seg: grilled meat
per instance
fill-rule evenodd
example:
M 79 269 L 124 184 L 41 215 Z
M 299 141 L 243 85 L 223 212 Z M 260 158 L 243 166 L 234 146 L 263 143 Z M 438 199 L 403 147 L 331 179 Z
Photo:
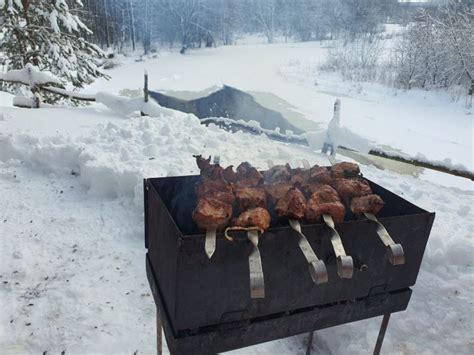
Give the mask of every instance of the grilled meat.
M 294 185 L 299 187 L 305 183 L 309 180 L 310 173 L 310 169 L 305 169 L 297 168 L 292 171 L 291 179 L 290 177 L 290 183 Z
M 334 179 L 332 183 L 333 187 L 334 187 L 342 200 L 346 202 L 350 201 L 353 198 L 372 194 L 372 191 L 368 182 L 360 178 L 353 178 L 351 179 Z
M 276 204 L 275 208 L 275 212 L 278 217 L 284 217 L 292 219 L 296 219 L 300 220 L 304 218 L 306 206 L 306 201 L 304 196 L 300 190 L 295 187 L 291 187 L 288 191 L 284 197 L 279 199 Z
M 328 185 L 322 185 L 315 189 L 310 198 L 308 199 L 305 214 L 306 219 L 311 223 L 318 222 L 323 214 L 329 214 L 333 219 L 335 223 L 339 223 L 343 222 L 345 214 L 345 207 L 340 201 L 339 197 L 334 189 Z
M 223 170 L 223 177 L 227 182 L 234 183 L 237 181 L 237 176 L 236 172 L 234 172 L 232 164 L 231 166 L 229 166 Z
M 348 162 L 343 162 L 336 164 L 331 167 L 331 176 L 334 178 L 348 178 L 355 177 L 359 176 L 360 172 L 359 166 L 357 164 Z
M 236 197 L 235 197 L 234 193 L 230 192 L 226 192 L 214 190 L 209 190 L 205 192 L 206 193 L 200 195 L 200 198 L 207 198 L 214 199 L 227 204 L 232 205 L 233 205 L 234 202 Z
M 212 164 L 210 163 L 211 157 L 207 159 L 201 157 L 203 156 L 199 155 L 196 155 L 195 158 L 196 158 L 196 162 L 200 171 L 201 176 L 206 177 L 213 179 L 219 179 L 223 178 L 223 174 L 224 170 L 219 164 Z
M 200 198 L 197 205 L 193 212 L 192 217 L 199 229 L 204 230 L 210 230 L 215 228 L 217 230 L 223 230 L 227 225 L 229 223 L 232 216 L 232 207 L 231 205 L 217 200 L 212 198 Z
M 371 194 L 363 196 L 359 197 L 356 197 L 352 199 L 350 206 L 352 212 L 357 215 L 365 213 L 371 213 L 375 215 L 382 209 L 385 204 L 381 197 L 375 194 Z
M 244 211 L 250 208 L 259 207 L 266 208 L 267 204 L 266 202 L 267 198 L 267 194 L 263 188 L 242 187 L 238 187 L 235 192 L 235 195 L 239 204 L 240 211 Z
M 280 183 L 265 185 L 264 186 L 266 192 L 271 201 L 275 203 L 280 199 L 284 197 L 288 191 L 288 190 L 292 188 L 292 184 L 288 182 L 282 182 Z
M 310 175 L 308 181 L 309 182 L 314 183 L 325 184 L 329 184 L 332 180 L 331 176 L 331 172 L 325 167 L 320 167 L 316 165 L 310 169 Z
M 288 181 L 290 178 L 292 173 L 291 168 L 289 164 L 285 164 L 287 165 L 277 165 L 264 172 L 263 176 L 265 183 L 275 183 Z
M 242 162 L 237 168 L 237 185 L 243 187 L 255 187 L 259 185 L 263 182 L 263 177 L 261 173 L 255 168 L 247 162 Z
M 267 209 L 260 207 L 255 207 L 257 208 L 252 208 L 245 211 L 240 214 L 238 218 L 234 219 L 233 224 L 234 226 L 243 227 L 257 227 L 264 230 L 268 229 L 270 225 L 271 218 L 270 214 Z
M 211 191 L 217 191 L 229 193 L 233 193 L 233 189 L 232 185 L 227 182 L 222 178 L 217 179 L 205 178 L 196 184 L 195 188 L 196 194 L 198 198 L 203 197 Z

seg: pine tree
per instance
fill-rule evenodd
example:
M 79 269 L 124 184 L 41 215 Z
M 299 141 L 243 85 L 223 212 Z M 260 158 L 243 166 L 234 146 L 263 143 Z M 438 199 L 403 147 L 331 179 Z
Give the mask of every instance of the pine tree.
M 59 77 L 64 84 L 70 83 L 76 88 L 82 87 L 86 84 L 90 83 L 97 77 L 108 77 L 98 69 L 95 60 L 105 55 L 97 46 L 86 41 L 82 36 L 92 33 L 81 20 L 78 15 L 82 5 L 81 0 L 28 0 L 0 0 L 1 10 L 3 38 L 0 42 L 0 52 L 4 53 L 6 70 L 23 68 L 29 63 L 44 71 L 48 71 Z

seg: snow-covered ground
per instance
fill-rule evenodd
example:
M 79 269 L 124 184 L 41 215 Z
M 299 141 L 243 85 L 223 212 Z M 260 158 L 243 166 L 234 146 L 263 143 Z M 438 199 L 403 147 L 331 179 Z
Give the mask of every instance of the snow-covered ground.
M 186 55 L 164 52 L 154 58 L 135 63 L 134 58 L 125 58 L 125 64 L 110 71 L 111 81 L 100 80 L 88 88 L 86 92 L 105 91 L 118 92 L 123 89 L 137 89 L 143 87 L 143 71 L 148 70 L 151 90 L 187 90 L 200 91 L 213 86 L 226 84 L 243 90 L 268 92 L 284 99 L 296 110 L 308 119 L 320 122 L 325 126 L 332 116 L 333 105 L 336 97 L 340 97 L 342 102 L 341 124 L 377 143 L 381 149 L 435 161 L 444 161 L 445 165 L 461 165 L 474 172 L 473 147 L 474 130 L 472 110 L 465 107 L 462 100 L 453 103 L 449 94 L 414 90 L 406 92 L 393 90 L 377 84 L 344 82 L 339 76 L 318 71 L 318 65 L 324 60 L 329 42 L 310 42 L 266 45 L 241 45 L 191 51 Z
M 194 116 L 165 110 L 157 117 L 125 116 L 113 112 L 98 104 L 82 108 L 47 107 L 37 110 L 12 108 L 10 95 L 0 93 L 0 192 L 3 207 L 0 211 L 0 354 L 18 353 L 127 354 L 150 354 L 155 352 L 155 321 L 154 305 L 145 276 L 141 178 L 197 173 L 192 154 L 220 154 L 223 164 L 235 164 L 247 160 L 264 169 L 268 160 L 301 164 L 301 159 L 325 165 L 325 158 L 307 148 L 275 142 L 265 137 L 223 131 L 213 126 L 206 128 Z M 362 170 L 367 177 L 420 206 L 437 214 L 422 266 L 408 310 L 392 316 L 383 348 L 384 353 L 403 354 L 470 354 L 474 352 L 473 300 L 474 296 L 473 264 L 474 194 L 472 183 L 453 184 L 450 175 L 436 173 L 427 180 L 364 166 Z M 184 56 L 172 54 L 144 62 L 130 62 L 111 71 L 112 81 L 95 83 L 88 91 L 134 89 L 141 87 L 143 68 L 148 68 L 153 88 L 172 90 L 200 90 L 217 83 L 224 83 L 251 90 L 269 91 L 284 98 L 309 117 L 322 122 L 330 120 L 335 95 L 321 92 L 298 74 L 300 69 L 288 70 L 288 59 L 299 57 L 318 56 L 318 44 L 289 44 L 268 46 L 229 47 L 190 53 Z M 366 89 L 353 95 L 338 82 L 338 94 L 342 99 L 342 123 L 359 122 L 359 132 L 377 138 L 376 129 L 368 127 L 366 114 L 379 107 L 373 119 L 380 131 L 393 118 L 405 125 L 405 132 L 394 130 L 393 142 L 383 135 L 377 142 L 399 148 L 416 135 L 408 130 L 432 129 L 414 122 L 432 114 L 441 122 L 438 127 L 451 135 L 449 140 L 434 128 L 414 150 L 439 160 L 448 157 L 455 163 L 467 164 L 466 160 L 472 152 L 472 137 L 465 129 L 472 129 L 472 119 L 461 105 L 429 95 L 425 98 L 412 93 L 395 96 Z M 330 354 L 371 353 L 381 319 L 371 319 L 316 332 L 315 353 Z M 303 354 L 307 336 L 302 335 L 240 350 L 236 354 Z M 459 154 L 451 155 L 457 142 Z M 425 113 L 418 117 L 413 112 Z

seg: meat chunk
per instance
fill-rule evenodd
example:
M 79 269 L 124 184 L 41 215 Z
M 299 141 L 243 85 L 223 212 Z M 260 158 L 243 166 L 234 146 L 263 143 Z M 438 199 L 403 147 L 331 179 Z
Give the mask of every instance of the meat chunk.
M 295 187 L 291 187 L 288 191 L 285 196 L 277 201 L 275 208 L 275 212 L 278 217 L 284 217 L 292 219 L 296 219 L 300 220 L 304 218 L 305 215 L 306 203 L 305 197 L 299 189 Z
M 358 165 L 354 163 L 346 162 L 343 162 L 336 164 L 331 167 L 331 174 L 333 178 L 347 178 L 356 177 L 360 174 L 360 170 Z
M 206 177 L 213 179 L 219 179 L 223 177 L 223 175 L 224 169 L 218 164 L 212 164 L 210 163 L 211 157 L 207 159 L 203 158 L 201 155 L 197 155 L 193 157 L 197 158 L 196 159 L 196 162 L 200 170 L 201 176 Z
M 375 194 L 365 195 L 367 196 L 356 197 L 352 199 L 350 207 L 352 212 L 357 215 L 365 213 L 371 213 L 375 215 L 382 209 L 385 203 L 380 196 Z
M 315 186 L 315 187 L 311 196 L 312 198 L 316 198 L 318 201 L 318 203 L 322 203 L 335 202 L 340 201 L 340 199 L 335 189 L 328 185 L 318 185 L 320 186 Z
M 304 184 L 309 180 L 310 174 L 310 169 L 304 169 L 298 168 L 293 170 L 292 175 L 290 179 L 290 183 L 296 186 L 300 186 Z
M 239 204 L 240 211 L 244 211 L 250 208 L 259 207 L 267 208 L 267 196 L 265 190 L 262 188 L 242 187 L 238 187 L 235 193 L 237 200 Z
M 326 184 L 330 183 L 332 179 L 331 176 L 331 172 L 325 167 L 324 167 L 315 166 L 310 169 L 310 175 L 308 181 L 312 183 Z
M 269 197 L 271 201 L 275 203 L 280 199 L 284 197 L 288 191 L 290 189 L 293 187 L 291 183 L 286 182 L 282 182 L 280 183 L 272 184 L 268 185 L 264 185 L 265 191 L 267 192 L 267 196 Z
M 233 188 L 231 184 L 230 184 L 222 178 L 218 179 L 205 178 L 196 184 L 195 188 L 196 194 L 198 198 L 206 196 L 209 192 L 213 191 L 217 191 L 229 193 L 233 193 Z
M 368 195 L 373 193 L 368 182 L 360 178 L 354 178 L 352 179 L 337 179 L 333 180 L 333 186 L 336 190 L 342 200 L 346 202 L 350 201 L 353 198 Z
M 263 182 L 263 177 L 261 173 L 248 162 L 245 162 L 240 164 L 237 168 L 237 185 L 243 187 L 255 187 L 259 185 Z
M 345 206 L 341 203 L 336 191 L 328 185 L 321 185 L 316 189 L 308 200 L 305 215 L 306 219 L 311 223 L 315 223 L 318 222 L 323 214 L 327 214 L 332 217 L 335 223 L 339 223 L 343 222 L 345 214 Z
M 192 217 L 199 229 L 204 230 L 210 230 L 215 228 L 217 230 L 223 230 L 228 224 L 232 216 L 232 205 L 210 198 L 200 198 L 197 205 L 193 212 Z
M 233 205 L 234 202 L 236 197 L 233 193 L 213 190 L 210 190 L 200 196 L 200 198 L 207 198 L 214 199 L 227 204 L 232 205 Z
M 231 166 L 229 166 L 223 170 L 223 177 L 227 182 L 234 183 L 237 181 L 237 176 L 236 172 L 234 172 L 232 164 Z
M 255 207 L 257 208 L 252 208 L 241 213 L 238 218 L 234 219 L 233 224 L 234 226 L 243 227 L 257 227 L 264 230 L 268 229 L 270 225 L 271 219 L 270 214 L 267 209 L 259 207 Z
M 263 176 L 265 183 L 273 183 L 284 182 L 289 180 L 291 176 L 291 168 L 289 164 L 285 164 L 287 165 L 277 165 L 264 172 Z

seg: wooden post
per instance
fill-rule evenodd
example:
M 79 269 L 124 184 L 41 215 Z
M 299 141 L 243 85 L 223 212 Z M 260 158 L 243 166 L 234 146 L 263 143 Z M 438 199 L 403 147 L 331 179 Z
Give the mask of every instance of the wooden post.
M 147 71 L 145 71 L 144 78 L 144 101 L 147 102 L 148 102 L 149 98 L 148 87 L 148 76 Z
M 149 100 L 148 85 L 148 75 L 146 70 L 145 69 L 144 78 L 144 101 L 146 104 Z M 141 116 L 147 116 L 142 110 L 141 112 Z
M 162 324 L 159 315 L 158 311 L 157 311 L 156 315 L 156 319 L 157 337 L 157 355 L 162 355 Z

